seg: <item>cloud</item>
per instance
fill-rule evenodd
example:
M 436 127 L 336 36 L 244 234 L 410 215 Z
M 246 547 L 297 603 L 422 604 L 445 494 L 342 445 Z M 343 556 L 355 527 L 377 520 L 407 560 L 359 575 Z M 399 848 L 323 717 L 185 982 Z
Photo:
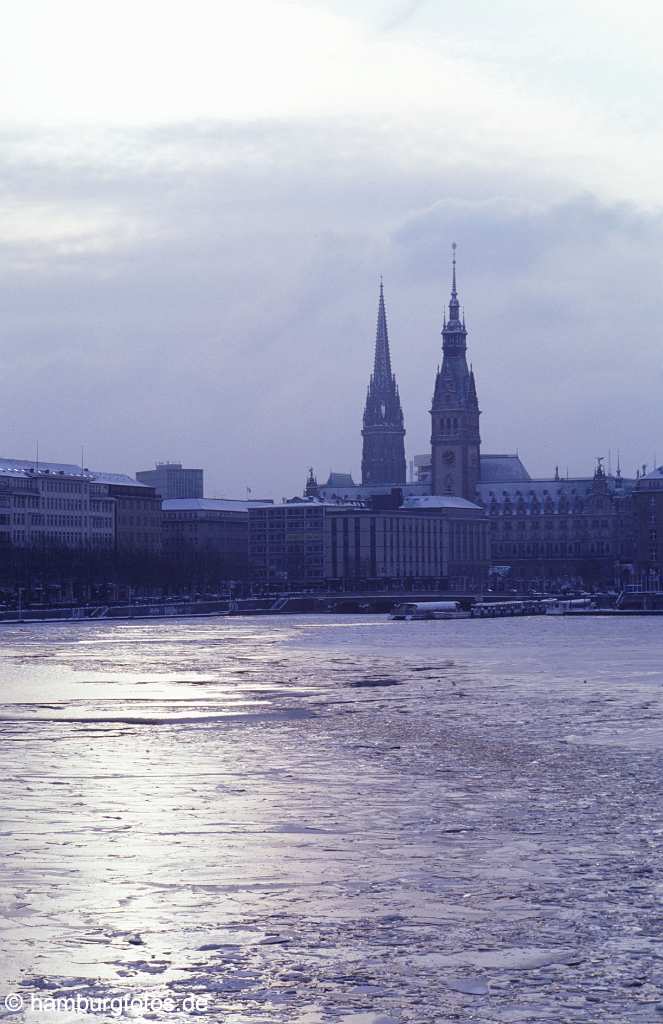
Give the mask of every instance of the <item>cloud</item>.
M 635 467 L 638 448 L 660 434 L 661 427 L 655 397 L 663 372 L 657 323 L 661 278 L 659 252 L 663 239 L 663 217 L 627 203 L 606 204 L 584 193 L 563 201 L 534 202 L 499 196 L 481 201 L 444 199 L 407 220 L 394 235 L 397 263 L 409 283 L 432 281 L 430 273 L 441 237 L 459 238 L 459 284 L 470 327 L 471 353 L 479 377 L 480 399 L 485 413 L 483 435 L 488 448 L 522 449 L 536 472 L 544 472 L 547 453 L 578 471 L 590 464 L 589 448 L 602 452 L 620 447 Z
M 459 242 L 459 282 L 470 328 L 471 355 L 478 375 L 486 450 L 521 450 L 533 472 L 547 471 L 556 462 L 586 472 L 595 455 L 621 446 L 625 466 L 646 459 L 657 432 L 661 363 L 656 327 L 660 279 L 661 218 L 633 203 L 613 203 L 526 168 L 489 168 L 462 162 L 407 161 L 387 146 L 392 127 L 354 120 L 347 123 L 194 122 L 89 134 L 84 153 L 77 137 L 66 132 L 44 149 L 38 136 L 22 135 L 0 169 L 5 207 L 23 211 L 1 245 L 3 324 L 1 372 L 5 381 L 5 452 L 29 456 L 38 436 L 44 458 L 67 459 L 85 443 L 90 464 L 131 472 L 168 457 L 207 467 L 210 493 L 242 494 L 247 483 L 257 492 L 280 496 L 300 489 L 308 464 L 324 476 L 329 469 L 359 469 L 361 412 L 372 352 L 378 273 L 384 273 L 395 367 L 403 396 L 410 455 L 428 446 L 428 409 L 440 347 L 441 309 L 448 296 L 449 244 Z
M 3 308 L 0 368 L 5 382 L 5 452 L 29 455 L 39 435 L 44 457 L 74 460 L 83 441 L 96 465 L 131 471 L 169 457 L 207 466 L 210 493 L 289 493 L 300 488 L 305 469 L 359 469 L 361 410 L 372 350 L 378 273 L 385 277 L 395 367 L 405 408 L 410 454 L 428 447 L 428 405 L 440 351 L 440 314 L 447 298 L 450 242 L 459 242 L 459 279 L 479 386 L 486 449 L 520 449 L 534 472 L 559 464 L 586 471 L 596 453 L 621 446 L 626 466 L 646 459 L 660 429 L 661 346 L 658 336 L 661 232 L 659 71 L 655 29 L 663 14 L 649 1 L 635 10 L 564 0 L 549 9 L 514 0 L 490 6 L 377 0 L 298 3 L 252 0 L 242 5 L 121 0 L 104 20 L 82 0 L 26 0 L 9 14 L 0 45 L 0 298 Z
M 547 10 L 518 0 L 503 0 L 494 6 L 417 3 L 368 4 L 359 12 L 347 3 L 253 0 L 233 5 L 204 0 L 143 0 L 139 5 L 119 0 L 108 17 L 83 0 L 26 0 L 9 11 L 0 44 L 0 121 L 18 135 L 25 124 L 38 125 L 41 145 L 50 146 L 62 125 L 81 132 L 81 145 L 70 149 L 70 158 L 77 159 L 95 125 L 120 128 L 199 121 L 234 123 L 242 129 L 256 122 L 288 123 L 295 131 L 314 125 L 329 128 L 334 141 L 340 120 L 353 147 L 353 122 L 389 125 L 389 159 L 440 166 L 461 162 L 506 169 L 515 164 L 545 166 L 552 177 L 568 176 L 580 187 L 613 199 L 636 190 L 643 201 L 658 202 L 658 166 L 661 160 L 658 58 L 642 20 L 630 11 L 606 13 L 596 1 L 579 6 L 567 0 Z M 663 17 L 654 3 L 643 4 L 654 32 Z M 126 152 L 115 156 L 131 161 L 137 155 Z
M 381 31 L 386 32 L 393 32 L 395 29 L 400 28 L 412 21 L 415 17 L 427 4 L 429 0 L 403 0 L 394 6 L 381 24 Z

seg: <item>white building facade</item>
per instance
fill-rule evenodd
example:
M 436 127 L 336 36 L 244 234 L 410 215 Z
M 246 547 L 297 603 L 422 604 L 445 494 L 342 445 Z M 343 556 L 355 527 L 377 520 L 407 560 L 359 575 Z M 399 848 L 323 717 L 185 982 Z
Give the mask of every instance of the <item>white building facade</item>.
M 26 460 L 0 459 L 0 546 L 28 547 L 32 546 L 113 550 L 116 545 L 116 498 L 111 495 L 112 488 L 120 481 L 134 487 L 140 486 L 132 478 L 94 472 L 71 464 L 41 463 Z

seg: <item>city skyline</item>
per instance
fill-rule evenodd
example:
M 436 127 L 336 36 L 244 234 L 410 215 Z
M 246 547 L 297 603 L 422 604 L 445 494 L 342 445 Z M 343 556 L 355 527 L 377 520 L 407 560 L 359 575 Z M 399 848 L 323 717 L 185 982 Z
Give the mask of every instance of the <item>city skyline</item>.
M 553 466 L 545 465 L 542 456 L 534 447 L 516 443 L 508 449 L 522 456 L 536 469 L 535 478 L 549 478 L 553 472 L 563 477 L 574 476 L 585 477 L 597 462 L 604 462 L 609 473 L 620 468 L 625 475 L 635 477 L 650 471 L 658 465 L 655 446 L 651 461 L 638 462 L 632 467 L 625 462 L 622 448 L 618 445 L 614 447 L 603 447 L 603 454 L 590 457 L 588 464 L 581 461 L 577 449 L 571 453 L 571 459 L 558 459 Z M 36 439 L 32 456 L 28 453 L 6 452 L 5 457 L 38 462 L 55 462 L 62 453 L 57 438 L 46 442 Z M 357 480 L 361 480 L 361 429 L 358 429 L 355 450 L 348 463 L 342 463 L 337 451 L 332 447 L 327 450 L 332 453 L 328 459 L 329 471 L 348 469 Z M 430 448 L 430 438 L 423 437 L 424 430 L 418 429 L 422 440 L 418 448 L 406 443 L 406 466 L 407 480 L 411 479 L 415 455 L 420 455 Z M 131 453 L 124 453 L 119 456 L 121 462 L 113 464 L 113 471 L 127 474 L 133 477 L 144 470 L 137 470 L 130 467 Z M 192 452 L 191 461 L 202 461 L 185 432 L 178 447 Z M 217 494 L 228 494 L 232 491 L 222 483 L 220 488 L 212 481 L 219 480 L 219 473 L 212 468 L 208 475 L 212 480 L 211 486 Z M 157 458 L 152 457 L 152 465 L 163 465 L 176 464 L 176 460 L 161 452 Z M 299 493 L 303 467 L 295 466 L 296 480 L 290 493 Z M 406 421 L 421 419 L 421 409 L 405 409 Z M 279 479 L 268 497 L 276 498 L 287 495 L 287 489 L 279 487 Z M 257 489 L 248 483 L 236 487 L 236 493 L 252 493 Z M 81 445 L 79 463 L 91 462 L 85 445 Z M 252 480 L 252 461 L 247 461 L 246 481 Z M 384 287 L 383 275 L 379 275 L 380 303 L 381 305 Z M 322 457 L 316 460 L 316 467 L 324 467 L 326 451 L 322 451 Z M 554 439 L 543 444 L 544 448 L 554 451 Z M 489 444 L 482 445 L 486 452 L 497 451 L 496 447 Z M 359 408 L 355 419 L 360 423 L 361 412 Z M 282 479 L 290 479 L 290 469 Z M 321 470 L 319 476 L 324 477 L 326 471 Z M 215 450 L 213 445 L 210 450 L 213 457 Z M 599 435 L 603 426 L 599 424 Z M 529 452 L 529 456 L 524 456 L 523 452 Z M 375 347 L 375 339 L 370 346 Z M 339 430 L 343 429 L 340 421 Z M 574 467 L 571 472 L 570 465 Z
M 119 81 L 99 47 L 96 16 L 77 1 L 56 11 L 34 0 L 10 12 L 2 49 L 6 88 L 0 102 L 4 193 L 0 295 L 3 303 L 4 455 L 33 458 L 37 440 L 44 460 L 77 462 L 83 444 L 88 464 L 130 473 L 165 459 L 206 467 L 209 493 L 279 496 L 299 492 L 306 467 L 360 472 L 360 422 L 373 346 L 375 286 L 384 274 L 392 349 L 407 426 L 406 459 L 428 448 L 431 380 L 440 359 L 449 244 L 458 240 L 462 288 L 481 398 L 484 451 L 519 451 L 534 475 L 586 474 L 597 456 L 620 453 L 624 473 L 653 462 L 660 430 L 661 344 L 657 333 L 661 242 L 654 30 L 663 15 L 652 3 L 609 13 L 596 3 L 534 12 L 514 0 L 494 12 L 422 3 L 365 4 L 359 16 L 346 3 L 251 3 L 238 12 L 201 1 L 197 19 L 188 19 L 181 4 L 118 6 L 103 28 L 125 70 Z M 242 69 L 231 50 L 251 54 Z M 221 52 L 211 61 L 210 39 Z

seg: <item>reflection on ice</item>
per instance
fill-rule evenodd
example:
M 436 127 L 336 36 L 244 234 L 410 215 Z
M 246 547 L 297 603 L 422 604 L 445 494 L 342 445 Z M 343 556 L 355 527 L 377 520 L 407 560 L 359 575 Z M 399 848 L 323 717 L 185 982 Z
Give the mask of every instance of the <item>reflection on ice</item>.
M 5 991 L 205 994 L 211 999 L 202 1020 L 232 1022 L 377 1022 L 655 1020 L 663 1000 L 663 941 L 660 928 L 661 806 L 661 645 L 657 620 L 506 620 L 400 623 L 369 617 L 356 620 L 301 618 L 11 627 L 3 632 L 0 721 L 3 765 L 0 960 Z

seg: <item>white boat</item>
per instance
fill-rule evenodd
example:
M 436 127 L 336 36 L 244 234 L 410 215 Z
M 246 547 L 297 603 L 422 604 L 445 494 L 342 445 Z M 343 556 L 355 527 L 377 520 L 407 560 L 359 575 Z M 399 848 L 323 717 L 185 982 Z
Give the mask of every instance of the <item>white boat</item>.
M 396 605 L 391 614 L 391 619 L 406 620 L 453 619 L 471 617 L 471 613 L 462 609 L 459 601 L 425 601 L 423 602 L 406 602 Z
M 593 607 L 593 601 L 589 598 L 566 599 L 560 598 L 548 604 L 546 608 L 546 614 L 553 615 L 563 615 L 572 613 Z

